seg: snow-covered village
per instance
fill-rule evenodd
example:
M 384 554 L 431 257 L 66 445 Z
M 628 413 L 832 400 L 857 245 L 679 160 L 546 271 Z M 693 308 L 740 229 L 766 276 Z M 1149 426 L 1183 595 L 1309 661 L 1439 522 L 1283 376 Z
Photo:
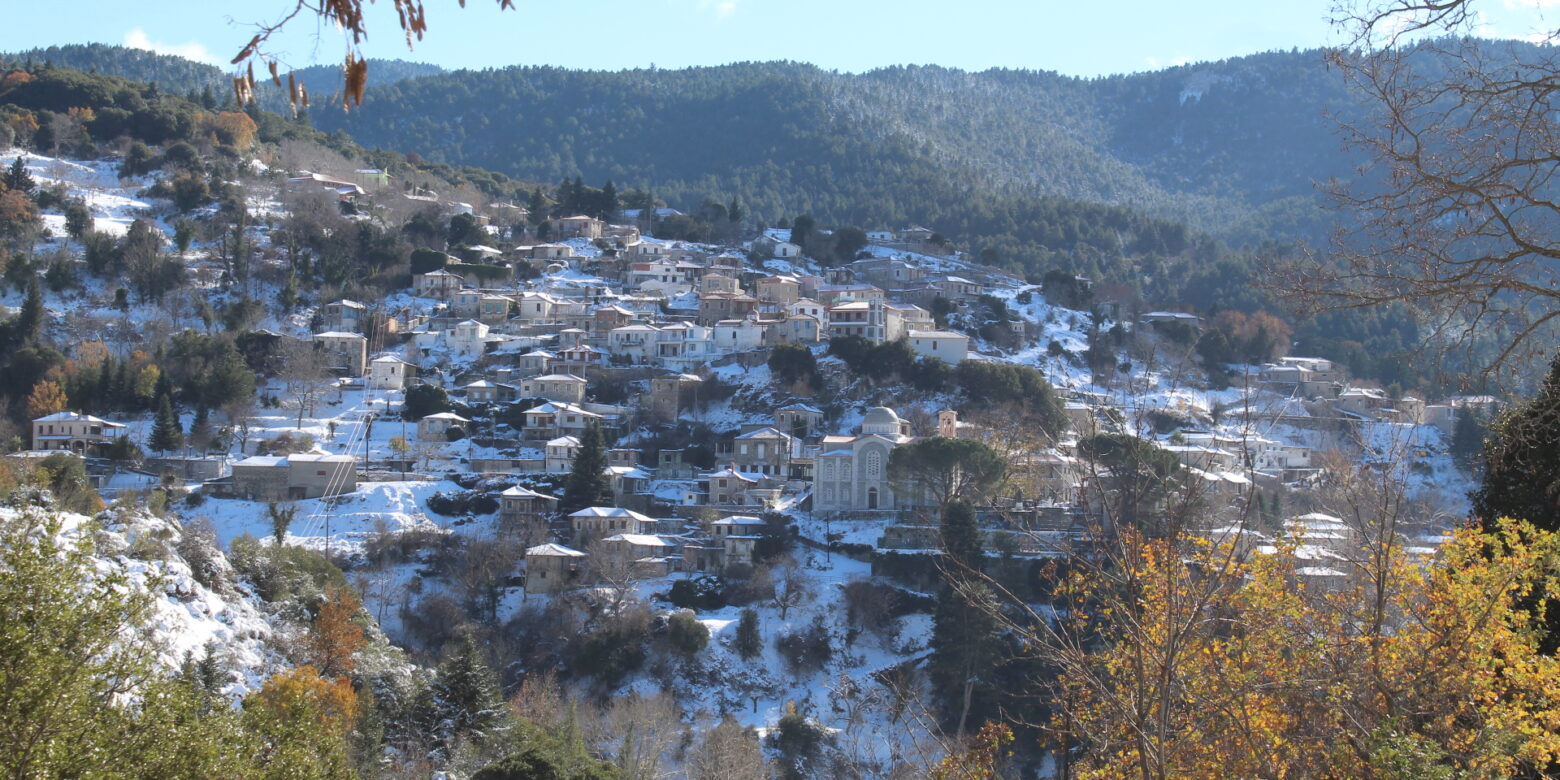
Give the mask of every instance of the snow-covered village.
M 545 185 L 356 146 L 303 121 L 190 92 L 0 57 L 0 541 L 19 560 L 66 560 L 73 568 L 38 605 L 0 605 L 0 633 L 31 623 L 96 637 L 68 620 L 102 598 L 100 640 L 81 639 L 83 657 L 145 651 L 103 700 L 163 723 L 191 723 L 181 705 L 223 725 L 177 731 L 184 746 L 146 776 L 537 778 L 1134 777 L 1145 745 L 1127 747 L 1160 715 L 1201 734 L 1251 723 L 1217 692 L 1270 690 L 1305 663 L 1298 636 L 1331 657 L 1415 634 L 1358 606 L 1388 588 L 1388 571 L 1434 596 L 1487 580 L 1436 580 L 1442 559 L 1469 556 L 1468 520 L 1490 501 L 1481 446 L 1513 398 L 1394 374 L 1368 348 L 1315 338 L 1299 316 L 1231 302 L 1188 302 L 1146 292 L 1166 288 L 1146 270 L 1129 280 L 1057 256 L 1025 271 L 964 228 L 754 212 L 738 191 L 678 209 L 649 191 L 575 178 Z M 32 766 L 115 747 L 51 730 Z M 1331 776 L 1185 757 L 1203 773 L 1141 776 Z M 1112 689 L 1151 697 L 1176 689 L 1175 716 L 1133 710 Z M 30 568 L 0 557 L 0 592 Z M 1201 628 L 1202 615 L 1263 628 Z M 87 776 L 23 766 L 18 777 Z M 1506 700 L 1481 687 L 1459 701 Z

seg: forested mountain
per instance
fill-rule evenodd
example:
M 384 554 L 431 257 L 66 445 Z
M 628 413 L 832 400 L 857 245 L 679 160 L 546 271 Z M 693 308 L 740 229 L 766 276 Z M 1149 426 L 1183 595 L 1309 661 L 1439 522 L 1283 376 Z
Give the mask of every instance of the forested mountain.
M 1120 205 L 1208 230 L 1240 244 L 1273 236 L 1318 235 L 1323 216 L 1314 213 L 1314 181 L 1349 170 L 1328 112 L 1351 113 L 1340 79 L 1314 50 L 1273 53 L 1087 81 L 1046 72 L 997 70 L 975 73 L 937 67 L 897 67 L 846 75 L 796 63 L 742 63 L 719 67 L 601 72 L 534 67 L 443 73 L 433 66 L 377 61 L 370 64 L 371 92 L 364 107 L 344 115 L 326 97 L 339 86 L 337 69 L 319 65 L 298 72 L 316 98 L 310 118 L 324 130 L 345 129 L 363 143 L 539 180 L 574 177 L 651 189 L 672 204 L 688 209 L 709 195 L 738 195 L 762 218 L 807 212 L 827 222 L 926 222 L 959 239 L 986 235 L 1001 250 L 1034 251 L 1036 239 L 1007 229 L 1032 205 L 1025 197 L 1056 196 Z M 95 69 L 184 91 L 228 84 L 221 70 L 145 52 L 97 45 L 49 48 L 13 55 L 82 70 Z
M 215 99 L 226 101 L 232 89 L 231 76 L 222 69 L 176 56 L 161 54 L 139 49 L 93 43 L 48 47 L 0 55 L 0 60 L 21 64 L 46 62 L 56 66 L 91 73 L 102 73 L 134 81 L 149 82 L 181 93 L 210 91 Z M 435 65 L 397 60 L 375 60 L 370 60 L 370 87 L 381 87 L 403 79 L 443 73 L 443 69 Z M 341 68 L 335 65 L 314 65 L 293 71 L 295 76 L 317 100 L 328 101 L 341 88 Z M 265 82 L 257 87 L 258 98 L 264 107 L 274 112 L 287 109 L 285 91 Z
M 1325 112 L 1346 107 L 1343 87 L 1314 51 L 1264 55 L 1090 82 L 1041 72 L 994 71 L 971 73 L 937 67 L 899 67 L 852 76 L 794 63 L 752 63 L 671 71 L 583 72 L 541 67 L 453 73 L 398 82 L 377 92 L 360 111 L 315 113 L 319 127 L 345 129 L 364 142 L 547 180 L 568 176 L 650 188 L 684 208 L 712 193 L 740 195 L 766 218 L 803 212 L 836 222 L 927 222 L 957 238 L 984 234 L 1009 251 L 1033 251 L 1035 240 L 1007 223 L 1022 220 L 1030 196 L 1058 196 L 1125 206 L 1206 229 L 1241 243 L 1261 239 L 1276 219 L 1283 234 L 1317 235 L 1320 216 L 1310 212 L 1313 179 L 1348 169 Z

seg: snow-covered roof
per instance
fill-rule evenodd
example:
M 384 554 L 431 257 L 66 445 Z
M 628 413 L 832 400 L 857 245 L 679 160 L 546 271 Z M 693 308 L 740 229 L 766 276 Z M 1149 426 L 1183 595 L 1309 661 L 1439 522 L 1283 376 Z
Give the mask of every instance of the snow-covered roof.
M 37 418 L 33 422 L 82 422 L 93 423 L 116 428 L 123 428 L 125 425 L 104 420 L 94 416 L 74 412 L 64 411 Z
M 586 553 L 579 551 L 554 543 L 549 543 L 529 548 L 525 551 L 527 556 L 550 557 L 586 557 Z
M 547 441 L 546 445 L 550 447 L 576 447 L 580 446 L 580 442 L 576 437 L 570 436 L 563 436 Z
M 426 420 L 431 419 L 438 420 L 446 420 L 458 422 L 470 422 L 470 420 L 452 412 L 442 412 L 438 413 L 426 415 L 421 419 Z
M 569 518 L 626 518 L 648 523 L 654 523 L 658 520 L 630 510 L 619 507 L 604 507 L 597 506 L 585 508 L 569 514 Z
M 608 542 L 615 541 L 623 541 L 635 546 L 670 547 L 676 546 L 658 536 L 644 534 L 622 533 L 607 538 L 603 540 Z
M 780 408 L 778 411 L 795 411 L 819 414 L 824 414 L 821 410 L 802 402 L 796 402 Z
M 755 516 L 734 515 L 722 518 L 712 522 L 712 525 L 725 526 L 762 526 L 766 525 L 765 521 Z
M 366 337 L 361 334 L 347 332 L 333 331 L 329 331 L 315 334 L 314 338 L 319 339 L 341 339 L 366 340 Z
M 507 489 L 500 494 L 501 497 L 522 498 L 541 498 L 556 501 L 555 497 L 537 492 L 522 486 L 516 485 Z
M 599 417 L 603 416 L 584 409 L 576 405 L 563 402 L 549 402 L 523 412 L 527 414 L 545 414 L 570 413 L 593 417 Z

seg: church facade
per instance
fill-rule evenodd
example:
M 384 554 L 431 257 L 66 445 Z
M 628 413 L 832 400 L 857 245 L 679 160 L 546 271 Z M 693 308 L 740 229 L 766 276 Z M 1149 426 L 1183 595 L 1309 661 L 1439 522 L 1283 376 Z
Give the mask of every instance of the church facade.
M 823 438 L 816 461 L 814 510 L 825 513 L 872 510 L 891 510 L 899 507 L 887 473 L 890 454 L 894 448 L 915 440 L 906 434 L 907 426 L 891 408 L 875 407 L 866 412 L 859 434 L 852 436 L 827 436 Z

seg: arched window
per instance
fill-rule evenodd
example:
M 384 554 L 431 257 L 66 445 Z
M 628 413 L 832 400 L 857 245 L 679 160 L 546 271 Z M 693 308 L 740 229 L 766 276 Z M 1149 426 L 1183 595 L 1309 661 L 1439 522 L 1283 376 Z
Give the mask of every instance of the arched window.
M 880 480 L 882 477 L 882 460 L 881 453 L 875 451 L 867 453 L 865 461 L 865 479 L 870 480 Z

